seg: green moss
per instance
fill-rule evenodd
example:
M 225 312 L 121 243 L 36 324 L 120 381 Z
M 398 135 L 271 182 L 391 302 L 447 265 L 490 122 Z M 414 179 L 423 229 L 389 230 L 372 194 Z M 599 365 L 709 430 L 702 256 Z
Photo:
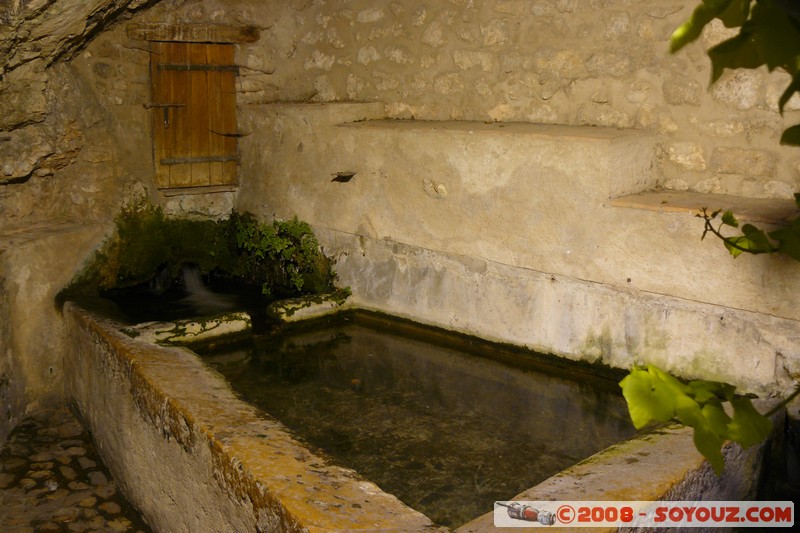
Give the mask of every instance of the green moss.
M 106 290 L 132 287 L 146 282 L 165 269 L 170 277 L 176 277 L 185 264 L 196 264 L 203 274 L 211 273 L 257 287 L 268 297 L 286 298 L 332 291 L 335 278 L 331 260 L 323 254 L 309 224 L 296 220 L 261 223 L 251 213 L 235 214 L 226 219 L 201 221 L 165 217 L 160 208 L 147 204 L 139 204 L 122 211 L 116 220 L 116 232 L 102 246 L 84 269 L 56 299 L 60 307 L 65 300 L 92 296 Z

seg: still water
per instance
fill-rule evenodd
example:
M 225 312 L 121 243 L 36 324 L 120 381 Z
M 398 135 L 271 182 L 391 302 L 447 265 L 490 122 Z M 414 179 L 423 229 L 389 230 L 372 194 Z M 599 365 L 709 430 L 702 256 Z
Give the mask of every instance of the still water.
M 349 467 L 441 525 L 456 527 L 491 510 L 495 500 L 511 500 L 515 495 L 596 452 L 635 433 L 615 380 L 595 376 L 590 368 L 570 370 L 532 354 L 459 337 L 375 315 L 359 314 L 273 338 L 256 338 L 251 345 L 203 355 L 205 361 L 224 375 L 241 397 L 285 424 L 296 437 L 341 466 Z

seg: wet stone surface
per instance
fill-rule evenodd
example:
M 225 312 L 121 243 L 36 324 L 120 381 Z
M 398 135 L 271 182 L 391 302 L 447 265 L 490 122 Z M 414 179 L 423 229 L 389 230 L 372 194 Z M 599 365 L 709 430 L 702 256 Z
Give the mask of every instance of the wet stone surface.
M 21 422 L 14 430 L 0 452 L 0 529 L 3 533 L 74 532 L 117 532 L 148 533 L 152 531 L 121 494 L 111 476 L 99 457 L 89 434 L 68 408 L 40 412 Z

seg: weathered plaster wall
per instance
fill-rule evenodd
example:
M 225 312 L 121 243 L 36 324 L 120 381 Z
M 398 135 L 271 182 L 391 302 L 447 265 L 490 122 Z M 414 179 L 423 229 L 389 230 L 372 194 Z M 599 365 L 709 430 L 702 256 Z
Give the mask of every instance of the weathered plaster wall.
M 754 391 L 786 385 L 800 363 L 800 333 L 796 284 L 800 267 L 790 260 L 760 257 L 734 263 L 719 244 L 703 246 L 691 236 L 700 229 L 697 219 L 685 215 L 608 207 L 608 198 L 657 179 L 649 163 L 660 138 L 653 134 L 612 129 L 469 122 L 383 121 L 381 104 L 275 104 L 245 119 L 244 126 L 254 133 L 244 142 L 244 173 L 260 177 L 243 183 L 239 207 L 281 218 L 297 215 L 313 224 L 327 252 L 336 258 L 340 280 L 353 289 L 352 304 L 569 357 L 587 359 L 626 369 L 636 362 L 654 363 L 685 376 L 725 380 Z M 340 171 L 356 172 L 347 183 L 331 181 Z M 771 274 L 777 282 L 764 283 Z

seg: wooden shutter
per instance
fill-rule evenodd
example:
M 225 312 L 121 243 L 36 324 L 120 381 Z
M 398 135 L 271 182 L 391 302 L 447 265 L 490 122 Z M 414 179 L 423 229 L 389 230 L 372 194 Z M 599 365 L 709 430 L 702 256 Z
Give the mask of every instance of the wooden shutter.
M 174 188 L 236 185 L 238 162 L 235 77 L 239 73 L 234 63 L 233 44 L 223 44 L 180 42 L 151 42 L 152 105 L 156 181 L 158 188 Z

